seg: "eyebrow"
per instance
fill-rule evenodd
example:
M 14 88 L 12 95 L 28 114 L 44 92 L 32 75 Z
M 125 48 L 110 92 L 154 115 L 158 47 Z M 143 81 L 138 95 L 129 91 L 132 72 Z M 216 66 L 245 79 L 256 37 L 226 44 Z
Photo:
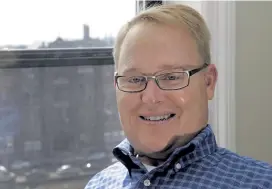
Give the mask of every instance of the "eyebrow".
M 141 72 L 139 68 L 129 68 L 123 71 L 123 74 L 134 72 L 136 72 L 141 73 L 145 75 L 155 74 L 159 72 L 161 72 L 167 70 L 173 70 L 180 69 L 184 71 L 185 70 L 187 70 L 193 68 L 192 64 L 191 66 L 189 65 L 168 65 L 164 64 L 164 65 L 159 66 L 159 71 L 158 71 L 154 73 L 143 73 Z
M 190 67 L 187 65 L 182 65 L 184 66 L 178 65 L 162 65 L 158 68 L 162 70 L 178 69 L 186 70 L 186 68 Z

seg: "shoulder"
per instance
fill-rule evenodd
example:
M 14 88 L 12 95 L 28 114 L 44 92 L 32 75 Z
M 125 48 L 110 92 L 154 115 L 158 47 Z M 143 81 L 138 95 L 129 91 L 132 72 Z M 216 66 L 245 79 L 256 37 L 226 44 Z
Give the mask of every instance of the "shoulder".
M 241 179 L 252 183 L 253 184 L 258 184 L 258 186 L 268 186 L 272 187 L 272 167 L 269 163 L 258 160 L 248 157 L 239 155 L 239 154 L 230 151 L 226 149 L 220 148 L 218 151 L 221 157 L 219 163 L 218 161 L 218 166 L 220 166 L 223 170 L 223 171 L 227 172 L 227 170 L 232 173 L 235 178 L 236 176 L 238 180 Z
M 85 189 L 102 188 L 109 187 L 110 185 L 114 186 L 117 185 L 124 180 L 127 173 L 127 170 L 122 163 L 118 162 L 106 168 L 100 172 L 93 176 L 87 184 L 85 188 Z
M 226 161 L 230 161 L 234 163 L 234 164 L 238 164 L 242 166 L 248 165 L 246 166 L 249 168 L 251 168 L 256 170 L 257 172 L 259 169 L 262 170 L 272 171 L 272 165 L 266 162 L 254 159 L 250 157 L 244 156 L 242 156 L 229 150 L 221 148 L 220 150 L 219 148 L 219 153 L 221 153 L 223 159 L 226 159 Z

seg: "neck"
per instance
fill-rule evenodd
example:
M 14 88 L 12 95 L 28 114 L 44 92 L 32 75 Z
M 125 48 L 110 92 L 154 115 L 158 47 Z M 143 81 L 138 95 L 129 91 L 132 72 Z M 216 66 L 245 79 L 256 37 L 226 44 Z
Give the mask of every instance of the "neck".
M 166 161 L 175 150 L 176 149 L 185 145 L 193 139 L 198 133 L 199 132 L 194 132 L 196 133 L 192 133 L 180 136 L 176 136 L 171 140 L 170 141 L 166 147 L 160 151 L 156 152 L 149 153 L 139 152 L 141 151 L 137 152 L 136 153 L 138 157 L 141 161 L 142 163 L 154 166 L 156 166 L 160 165 Z

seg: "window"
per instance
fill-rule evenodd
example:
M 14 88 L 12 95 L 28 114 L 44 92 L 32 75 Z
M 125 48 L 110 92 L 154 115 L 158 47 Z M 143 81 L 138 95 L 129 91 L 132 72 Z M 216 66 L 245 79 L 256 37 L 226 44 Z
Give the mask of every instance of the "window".
M 113 86 L 113 77 L 114 69 L 112 53 L 112 46 L 117 32 L 123 23 L 135 15 L 135 1 L 89 1 L 85 0 L 71 1 L 48 1 L 38 2 L 33 0 L 19 1 L 10 0 L 1 5 L 0 18 L 7 18 L 1 20 L 0 51 L 0 182 L 0 188 L 10 189 L 19 188 L 36 188 L 63 189 L 84 188 L 91 176 L 116 160 L 112 156 L 112 148 L 120 142 L 124 137 L 120 127 L 115 99 L 115 90 Z M 122 15 L 116 14 L 122 10 Z

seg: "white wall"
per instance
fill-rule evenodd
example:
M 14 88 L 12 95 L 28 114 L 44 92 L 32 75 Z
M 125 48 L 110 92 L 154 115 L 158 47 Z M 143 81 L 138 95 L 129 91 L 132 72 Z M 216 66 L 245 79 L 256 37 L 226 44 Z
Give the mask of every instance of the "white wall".
M 236 149 L 238 153 L 249 156 L 272 163 L 272 73 L 272 19 L 272 2 L 236 2 L 236 71 L 235 75 L 236 79 Z

